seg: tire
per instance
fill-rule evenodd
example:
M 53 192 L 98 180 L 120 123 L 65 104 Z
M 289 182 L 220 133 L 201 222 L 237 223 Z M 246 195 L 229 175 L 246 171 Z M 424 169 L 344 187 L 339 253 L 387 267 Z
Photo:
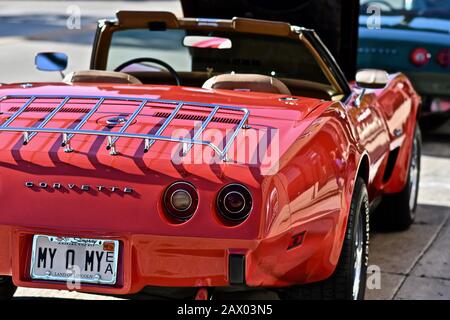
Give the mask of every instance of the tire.
M 12 298 L 17 288 L 13 283 L 11 277 L 1 276 L 0 277 L 0 300 L 8 300 Z
M 280 294 L 280 299 L 325 300 L 364 300 L 368 259 L 369 231 L 369 203 L 367 190 L 364 182 L 361 178 L 357 178 L 352 198 L 345 237 L 339 260 L 335 270 L 331 277 L 324 281 L 305 285 L 294 286 L 284 289 Z
M 422 116 L 420 120 L 420 126 L 422 130 L 425 134 L 429 134 L 432 133 L 437 130 L 441 127 L 445 125 L 450 119 L 450 117 L 447 115 L 440 113 L 434 113 L 436 114 L 425 115 L 427 116 Z
M 417 125 L 415 132 L 413 143 L 411 150 L 411 157 L 408 170 L 408 177 L 404 189 L 398 193 L 384 196 L 379 208 L 374 212 L 372 220 L 374 229 L 381 231 L 403 231 L 408 229 L 415 220 L 415 214 L 417 206 L 418 189 L 420 177 L 420 173 L 421 139 L 421 131 Z
M 447 123 L 450 119 L 450 112 L 431 112 L 431 108 L 433 97 L 429 96 L 424 96 L 419 120 L 421 131 L 426 134 L 431 134 Z

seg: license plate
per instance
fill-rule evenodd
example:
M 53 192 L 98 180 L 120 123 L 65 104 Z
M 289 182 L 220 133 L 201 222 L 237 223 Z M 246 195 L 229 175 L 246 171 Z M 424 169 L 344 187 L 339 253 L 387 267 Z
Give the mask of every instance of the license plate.
M 112 285 L 116 283 L 117 275 L 117 267 L 119 248 L 119 241 L 115 240 L 105 240 L 78 238 L 72 238 L 41 235 L 34 235 L 33 242 L 31 262 L 31 278 L 36 279 L 58 281 L 64 281 L 74 283 L 92 283 Z

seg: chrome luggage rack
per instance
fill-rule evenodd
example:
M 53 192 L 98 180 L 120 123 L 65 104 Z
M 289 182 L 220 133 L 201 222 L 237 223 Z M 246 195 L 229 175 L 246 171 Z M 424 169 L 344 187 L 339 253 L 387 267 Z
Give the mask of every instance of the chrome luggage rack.
M 182 156 L 186 156 L 194 145 L 202 145 L 212 148 L 219 157 L 224 161 L 228 161 L 227 154 L 234 141 L 241 130 L 248 128 L 248 120 L 250 113 L 248 109 L 239 107 L 172 100 L 165 100 L 130 97 L 98 96 L 56 95 L 8 95 L 0 98 L 0 102 L 6 102 L 7 100 L 24 99 L 27 101 L 0 126 L 0 132 L 23 132 L 24 139 L 23 144 L 26 145 L 39 133 L 58 133 L 62 134 L 62 141 L 61 145 L 65 152 L 73 152 L 71 145 L 71 140 L 75 134 L 102 136 L 107 137 L 107 144 L 106 149 L 109 150 L 111 155 L 117 155 L 116 142 L 121 137 L 129 138 L 144 139 L 144 153 L 148 152 L 152 145 L 157 141 L 173 142 L 182 144 Z M 82 127 L 89 119 L 102 105 L 106 101 L 129 101 L 138 103 L 139 105 L 123 124 L 119 131 L 115 132 L 110 131 L 88 130 L 83 130 Z M 199 107 L 203 108 L 212 109 L 210 113 L 195 132 L 193 138 L 178 138 L 162 135 L 164 131 L 176 117 L 183 106 Z M 200 137 L 219 110 L 228 110 L 243 113 L 242 117 L 222 150 L 210 141 L 199 140 Z M 139 115 L 142 110 L 151 103 L 171 105 L 175 108 L 160 127 L 155 134 L 144 134 L 125 132 Z M 68 102 L 75 99 L 84 100 L 94 100 L 94 105 L 73 129 L 67 128 L 51 128 L 45 127 L 56 114 L 61 111 Z M 18 118 L 31 105 L 39 99 L 58 99 L 62 101 L 57 106 L 45 116 L 45 117 L 37 126 L 27 127 L 16 127 L 10 126 L 12 122 Z

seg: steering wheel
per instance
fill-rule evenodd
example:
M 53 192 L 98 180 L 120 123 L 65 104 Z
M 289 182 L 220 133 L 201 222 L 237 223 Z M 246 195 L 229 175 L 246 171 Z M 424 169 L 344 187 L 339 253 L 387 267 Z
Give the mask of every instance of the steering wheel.
M 119 72 L 120 72 L 127 67 L 134 64 L 139 63 L 148 62 L 157 64 L 163 67 L 168 70 L 171 75 L 172 75 L 176 82 L 177 86 L 181 86 L 181 79 L 179 75 L 175 70 L 175 69 L 165 62 L 161 60 L 155 58 L 145 57 L 141 57 L 143 58 L 138 58 L 132 59 L 123 63 L 117 67 L 116 67 L 114 71 Z
M 395 9 L 392 5 L 392 4 L 387 1 L 379 0 L 372 0 L 374 1 L 369 1 L 363 4 L 361 8 L 361 10 L 365 12 L 368 8 L 372 5 L 380 4 L 386 6 L 389 10 L 390 11 L 394 11 Z

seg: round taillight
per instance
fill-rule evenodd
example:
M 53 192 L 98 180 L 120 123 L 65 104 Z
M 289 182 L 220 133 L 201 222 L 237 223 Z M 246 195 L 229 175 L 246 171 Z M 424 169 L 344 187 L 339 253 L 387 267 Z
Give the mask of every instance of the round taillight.
M 448 48 L 444 49 L 443 49 L 438 53 L 437 58 L 439 65 L 445 68 L 450 66 L 450 49 Z
M 245 220 L 249 215 L 252 209 L 253 204 L 252 197 L 250 192 L 247 188 L 242 185 L 238 184 L 230 184 L 223 188 L 222 188 L 217 197 L 217 209 L 220 216 L 226 220 L 235 223 L 239 223 Z
M 196 210 L 198 206 L 198 195 L 196 190 L 194 186 L 187 182 L 175 182 L 167 188 L 164 194 L 163 199 L 164 208 L 171 218 L 173 218 L 179 221 L 186 221 L 192 217 Z
M 419 67 L 424 66 L 429 62 L 431 58 L 431 54 L 430 53 L 427 49 L 423 48 L 415 48 L 411 53 L 410 57 L 412 64 Z

